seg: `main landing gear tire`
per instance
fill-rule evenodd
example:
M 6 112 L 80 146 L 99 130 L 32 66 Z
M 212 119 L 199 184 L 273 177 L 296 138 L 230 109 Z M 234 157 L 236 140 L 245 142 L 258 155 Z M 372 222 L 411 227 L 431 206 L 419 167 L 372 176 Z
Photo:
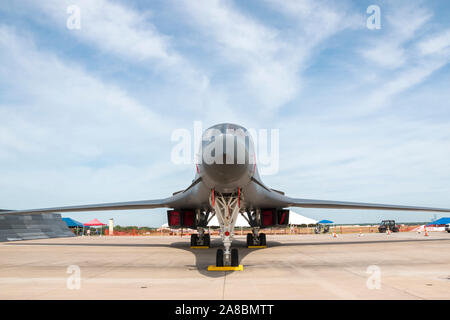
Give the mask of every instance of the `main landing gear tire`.
M 250 233 L 248 233 L 247 236 L 247 247 L 252 246 L 253 246 L 254 242 L 253 239 L 253 235 Z
M 260 233 L 259 236 L 259 243 L 256 241 L 255 240 L 252 233 L 248 233 L 247 236 L 247 247 L 252 246 L 258 245 L 265 246 L 266 244 L 266 234 L 264 233 Z
M 216 253 L 216 266 L 219 267 L 223 267 L 224 265 L 224 259 L 223 254 L 224 256 L 223 249 L 218 249 Z
M 192 234 L 191 237 L 191 246 L 198 246 L 199 244 L 199 239 L 198 234 Z M 210 235 L 208 234 L 204 234 L 203 239 L 203 244 L 201 245 L 205 246 L 210 247 Z
M 238 249 L 235 248 L 231 250 L 231 266 L 234 267 L 238 267 L 239 265 L 239 260 Z
M 259 236 L 260 241 L 260 245 L 263 246 L 267 245 L 266 244 L 266 235 L 265 233 L 261 233 Z
M 210 247 L 210 234 L 205 234 L 204 237 L 204 246 Z
M 191 246 L 197 246 L 198 240 L 198 235 L 196 234 L 191 234 Z

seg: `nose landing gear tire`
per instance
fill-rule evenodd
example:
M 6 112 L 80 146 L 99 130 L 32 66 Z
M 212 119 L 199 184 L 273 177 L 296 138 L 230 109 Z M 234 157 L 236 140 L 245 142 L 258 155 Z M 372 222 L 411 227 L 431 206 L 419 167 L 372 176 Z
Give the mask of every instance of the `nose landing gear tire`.
M 234 267 L 238 267 L 239 265 L 239 260 L 238 249 L 235 248 L 231 250 L 231 266 Z
M 223 249 L 218 249 L 216 253 L 216 266 L 218 267 L 222 267 L 224 266 Z

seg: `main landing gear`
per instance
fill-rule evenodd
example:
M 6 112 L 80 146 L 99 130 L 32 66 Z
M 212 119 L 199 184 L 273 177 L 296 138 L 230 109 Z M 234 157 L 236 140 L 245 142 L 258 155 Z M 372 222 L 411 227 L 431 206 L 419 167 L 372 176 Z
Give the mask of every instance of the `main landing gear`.
M 192 234 L 191 237 L 191 247 L 195 247 L 199 246 L 210 247 L 210 234 L 205 234 L 203 228 L 199 228 L 198 233 L 199 234 Z
M 258 229 L 254 228 L 252 233 L 248 233 L 247 236 L 247 247 L 256 246 L 266 246 L 266 235 L 267 234 L 263 233 L 258 234 Z

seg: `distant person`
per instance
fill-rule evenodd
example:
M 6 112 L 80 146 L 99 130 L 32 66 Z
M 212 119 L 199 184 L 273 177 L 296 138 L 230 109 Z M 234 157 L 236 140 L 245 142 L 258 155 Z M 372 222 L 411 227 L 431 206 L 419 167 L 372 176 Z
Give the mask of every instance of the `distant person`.
M 88 229 L 87 232 L 87 234 L 89 237 L 91 232 L 90 231 L 92 230 Z

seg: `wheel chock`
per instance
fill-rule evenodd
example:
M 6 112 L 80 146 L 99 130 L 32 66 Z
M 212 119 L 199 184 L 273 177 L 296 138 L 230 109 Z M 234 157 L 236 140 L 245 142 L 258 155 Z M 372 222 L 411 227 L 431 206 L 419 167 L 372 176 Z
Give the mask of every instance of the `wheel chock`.
M 225 266 L 219 267 L 214 265 L 210 265 L 207 270 L 210 271 L 243 271 L 243 265 L 240 265 L 236 267 L 230 266 Z
M 211 247 L 207 246 L 192 246 L 189 248 L 194 249 L 208 249 Z
M 247 248 L 255 249 L 266 248 L 268 247 L 265 245 L 261 245 L 263 246 L 248 246 Z

